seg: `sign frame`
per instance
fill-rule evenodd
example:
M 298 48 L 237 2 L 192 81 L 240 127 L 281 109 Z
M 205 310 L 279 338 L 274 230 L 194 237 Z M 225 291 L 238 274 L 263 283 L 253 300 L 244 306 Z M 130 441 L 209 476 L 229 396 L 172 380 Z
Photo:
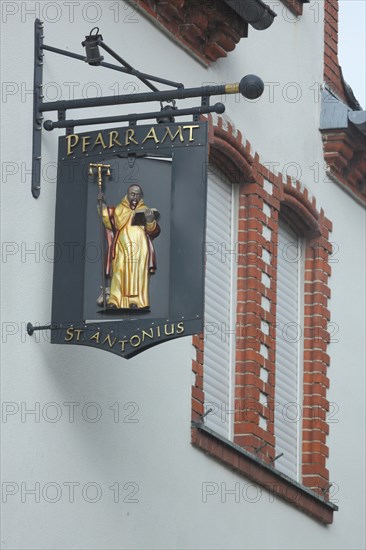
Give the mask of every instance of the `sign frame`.
M 204 292 L 204 267 L 208 153 L 208 135 L 206 122 L 183 123 L 172 123 L 114 128 L 80 134 L 70 134 L 59 138 L 59 153 L 55 229 L 55 249 L 61 251 L 61 258 L 54 266 L 51 343 L 81 345 L 98 348 L 126 358 L 132 357 L 151 347 L 172 339 L 203 332 Z M 142 312 L 130 310 L 98 313 L 92 321 L 85 318 L 83 307 L 87 264 L 81 251 L 87 242 L 87 220 L 92 215 L 88 202 L 88 194 L 96 192 L 97 185 L 94 179 L 87 176 L 89 163 L 137 162 L 141 164 L 147 159 L 171 159 L 171 203 L 169 224 L 170 234 L 170 250 L 159 250 L 156 256 L 169 253 L 169 292 L 168 309 L 155 317 L 154 311 Z M 76 247 L 71 262 L 66 245 L 77 241 L 81 246 Z M 167 227 L 169 213 L 165 210 L 166 214 L 161 223 Z M 156 278 L 163 277 L 157 269 Z M 104 189 L 108 195 L 108 181 Z

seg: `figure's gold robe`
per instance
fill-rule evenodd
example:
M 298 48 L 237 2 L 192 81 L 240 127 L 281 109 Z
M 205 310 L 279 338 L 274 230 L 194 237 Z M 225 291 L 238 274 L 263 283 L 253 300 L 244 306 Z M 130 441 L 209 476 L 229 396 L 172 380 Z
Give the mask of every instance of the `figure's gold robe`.
M 108 300 L 108 305 L 112 305 L 118 308 L 124 308 L 128 309 L 132 307 L 143 308 L 149 307 L 149 273 L 154 271 L 152 263 L 153 248 L 150 239 L 159 234 L 160 230 L 156 220 L 143 226 L 131 224 L 134 214 L 146 208 L 144 201 L 140 200 L 135 210 L 131 210 L 127 196 L 120 203 L 114 210 L 112 221 L 107 208 L 103 207 L 102 215 L 104 224 L 107 229 L 115 231 L 114 248 L 112 255 L 112 274 L 110 296 Z

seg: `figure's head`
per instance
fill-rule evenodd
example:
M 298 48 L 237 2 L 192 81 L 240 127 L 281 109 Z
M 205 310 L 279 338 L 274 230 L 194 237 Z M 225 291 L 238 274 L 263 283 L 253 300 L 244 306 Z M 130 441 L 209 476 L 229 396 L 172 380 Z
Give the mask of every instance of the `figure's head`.
M 143 192 L 140 186 L 138 185 L 132 184 L 134 185 L 129 186 L 127 193 L 127 198 L 129 202 L 131 210 L 135 210 L 138 204 L 142 198 L 143 196 Z

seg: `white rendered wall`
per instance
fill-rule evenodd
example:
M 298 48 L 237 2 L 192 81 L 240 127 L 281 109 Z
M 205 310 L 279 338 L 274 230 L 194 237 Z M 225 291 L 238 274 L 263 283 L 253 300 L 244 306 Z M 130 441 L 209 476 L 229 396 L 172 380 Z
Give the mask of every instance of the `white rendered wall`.
M 324 176 L 321 139 L 318 129 L 320 103 L 314 103 L 313 83 L 322 83 L 323 2 L 319 2 L 318 22 L 313 4 L 304 6 L 304 15 L 296 24 L 285 21 L 279 1 L 271 4 L 280 14 L 271 28 L 261 33 L 250 29 L 249 34 L 227 58 L 206 69 L 140 15 L 131 15 L 124 2 L 76 2 L 74 23 L 69 22 L 69 2 L 37 2 L 45 23 L 45 43 L 82 53 L 80 43 L 97 23 L 107 43 L 137 68 L 195 86 L 204 82 L 236 82 L 246 73 L 257 73 L 267 82 L 279 83 L 270 102 L 268 85 L 263 98 L 254 104 L 227 98 L 227 113 L 261 156 L 262 162 L 278 163 L 280 171 L 288 163 L 296 163 L 302 170 L 301 181 L 312 191 L 334 225 L 332 239 L 338 246 L 332 276 L 332 320 L 339 325 L 338 342 L 331 345 L 330 400 L 338 407 L 329 439 L 331 480 L 337 483 L 340 511 L 335 513 L 333 526 L 324 527 L 287 504 L 272 497 L 198 451 L 190 445 L 191 365 L 192 349 L 190 337 L 162 345 L 128 361 L 93 349 L 50 345 L 42 335 L 38 340 L 24 336 L 27 321 L 46 323 L 50 320 L 53 264 L 46 260 L 54 230 L 55 186 L 53 164 L 57 158 L 57 132 L 43 134 L 43 166 L 50 169 L 44 173 L 40 199 L 35 202 L 30 193 L 31 154 L 32 96 L 33 72 L 33 17 L 25 13 L 35 2 L 2 2 L 2 81 L 9 84 L 2 99 L 1 137 L 3 178 L 1 187 L 2 239 L 8 254 L 2 258 L 2 398 L 12 415 L 3 415 L 1 456 L 3 489 L 20 488 L 2 504 L 2 545 L 4 549 L 92 549 L 235 548 L 260 549 L 294 548 L 303 549 L 364 548 L 362 529 L 364 514 L 363 479 L 364 395 L 364 315 L 359 301 L 364 291 L 364 210 Z M 71 86 L 75 86 L 75 98 L 88 82 L 97 82 L 104 96 L 112 94 L 120 82 L 120 94 L 133 90 L 122 86 L 135 79 L 46 53 L 44 69 L 44 83 L 59 83 L 66 100 Z M 292 104 L 282 98 L 282 90 L 292 81 L 301 86 L 302 100 Z M 29 489 L 38 482 L 42 491 L 39 504 L 28 494 L 21 500 L 21 482 Z M 230 495 L 222 503 L 221 482 L 229 490 L 239 483 L 247 498 Z M 22 402 L 29 409 L 40 403 L 41 413 L 39 423 L 31 414 L 21 418 Z M 81 9 L 87 5 L 89 19 L 94 18 L 93 4 L 98 6 L 102 18 L 96 23 L 86 21 Z M 205 482 L 221 488 L 218 494 L 202 498 Z M 59 502 L 48 502 L 56 495 L 45 484 L 59 484 L 63 491 Z M 93 401 L 103 413 L 100 421 L 88 422 L 97 409 L 83 407 Z M 100 108 L 100 116 L 128 112 L 123 108 Z M 56 409 L 46 403 L 57 403 L 63 414 L 58 422 L 49 421 Z M 137 502 L 123 502 L 138 484 Z M 19 8 L 16 14 L 7 16 L 3 7 L 11 5 Z M 63 403 L 76 403 L 74 423 L 69 420 L 70 406 Z M 92 503 L 94 486 L 103 491 L 98 502 Z M 75 482 L 75 502 L 70 502 L 69 484 Z M 46 100 L 53 100 L 56 88 L 49 84 Z M 137 423 L 125 421 L 138 406 Z M 120 420 L 114 423 L 115 403 L 120 403 Z M 115 491 L 118 483 L 121 490 L 118 502 L 114 502 Z M 74 117 L 91 115 L 85 110 L 72 113 Z M 314 167 L 319 166 L 319 179 L 314 182 Z M 3 172 L 19 169 L 13 177 Z M 120 3 L 119 22 L 114 21 Z M 36 247 L 36 254 L 25 253 Z M 49 21 L 61 14 L 58 22 Z M 132 109 L 144 110 L 143 104 Z

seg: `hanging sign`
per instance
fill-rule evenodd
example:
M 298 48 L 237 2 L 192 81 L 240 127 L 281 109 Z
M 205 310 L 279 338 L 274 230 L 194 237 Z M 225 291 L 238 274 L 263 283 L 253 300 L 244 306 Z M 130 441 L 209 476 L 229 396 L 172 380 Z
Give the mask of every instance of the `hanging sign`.
M 123 127 L 59 137 L 59 152 L 55 233 L 56 258 L 54 268 L 51 343 L 91 346 L 128 358 L 164 341 L 201 332 L 203 327 L 204 287 L 204 250 L 207 168 L 208 156 L 206 123 L 193 122 L 178 124 L 163 124 Z

